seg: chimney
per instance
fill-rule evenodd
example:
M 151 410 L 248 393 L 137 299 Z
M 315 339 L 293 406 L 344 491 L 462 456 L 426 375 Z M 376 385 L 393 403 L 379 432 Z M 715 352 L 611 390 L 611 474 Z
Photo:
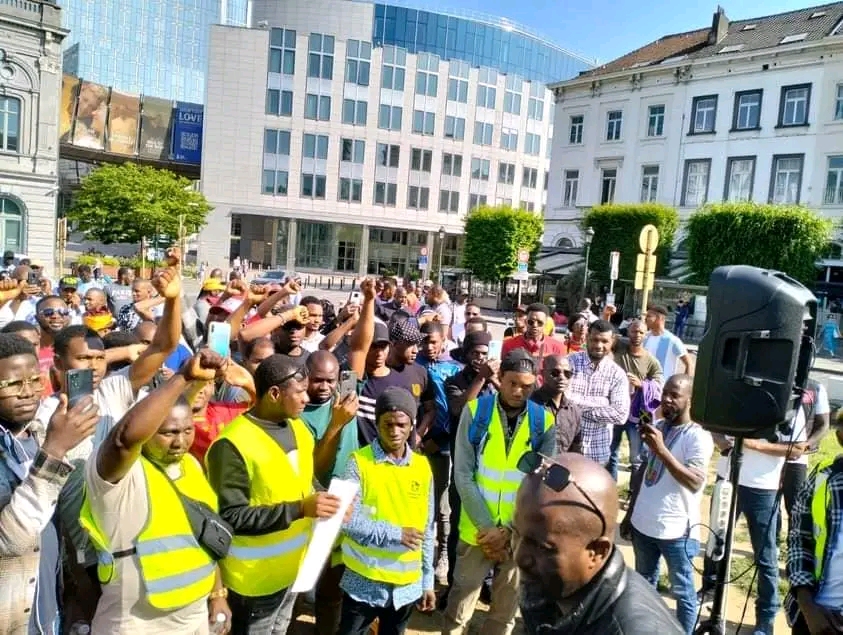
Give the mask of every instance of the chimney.
M 714 13 L 712 25 L 708 38 L 708 45 L 714 45 L 720 42 L 728 33 L 729 25 L 729 21 L 723 8 L 719 4 L 715 13 Z

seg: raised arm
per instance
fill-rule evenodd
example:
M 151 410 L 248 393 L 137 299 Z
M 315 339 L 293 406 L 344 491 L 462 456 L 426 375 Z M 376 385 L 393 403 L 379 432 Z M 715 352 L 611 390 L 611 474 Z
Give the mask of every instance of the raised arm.
M 367 278 L 361 282 L 360 289 L 364 296 L 359 319 L 351 334 L 350 341 L 349 368 L 360 377 L 364 377 L 366 358 L 374 337 L 375 304 L 376 296 L 374 280 Z

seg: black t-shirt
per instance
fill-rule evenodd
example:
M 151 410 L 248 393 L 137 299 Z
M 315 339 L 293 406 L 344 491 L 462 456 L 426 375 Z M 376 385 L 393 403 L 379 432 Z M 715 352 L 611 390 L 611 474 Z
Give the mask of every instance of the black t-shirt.
M 301 355 L 295 356 L 282 353 L 276 353 L 284 358 L 290 361 L 299 368 L 304 368 L 309 357 L 311 353 L 303 349 L 302 350 Z
M 375 420 L 375 404 L 378 398 L 387 387 L 395 386 L 403 388 L 412 394 L 418 404 L 433 399 L 432 388 L 428 380 L 427 369 L 415 363 L 390 369 L 390 373 L 381 377 L 366 377 L 361 383 L 359 391 L 358 430 L 361 447 L 370 444 L 377 436 L 377 428 Z

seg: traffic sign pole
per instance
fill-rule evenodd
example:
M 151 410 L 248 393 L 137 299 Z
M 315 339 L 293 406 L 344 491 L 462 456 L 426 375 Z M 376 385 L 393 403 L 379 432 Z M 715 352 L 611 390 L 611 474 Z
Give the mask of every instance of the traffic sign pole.
M 649 296 L 649 292 L 653 289 L 656 266 L 656 257 L 654 253 L 659 243 L 659 236 L 657 228 L 653 225 L 646 225 L 641 231 L 639 238 L 639 243 L 642 253 L 638 255 L 637 261 L 635 281 L 635 289 L 642 289 L 642 313 L 646 313 L 647 305 Z
M 614 299 L 614 284 L 619 276 L 619 270 L 620 252 L 614 251 L 610 253 L 610 286 L 609 293 Z

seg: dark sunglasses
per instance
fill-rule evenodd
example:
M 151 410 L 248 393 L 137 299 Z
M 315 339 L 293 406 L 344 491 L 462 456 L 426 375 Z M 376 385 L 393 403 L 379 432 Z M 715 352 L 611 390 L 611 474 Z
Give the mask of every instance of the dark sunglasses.
M 553 369 L 549 371 L 550 376 L 554 378 L 558 378 L 563 375 L 569 379 L 573 377 L 573 371 L 569 369 L 560 369 L 556 368 L 558 369 Z
M 544 484 L 554 491 L 560 493 L 569 485 L 573 485 L 582 495 L 590 505 L 590 509 L 599 517 L 602 527 L 600 537 L 605 536 L 607 526 L 605 516 L 590 496 L 575 480 L 566 467 L 535 451 L 527 451 L 519 460 L 517 466 L 518 470 L 525 474 L 535 474 L 539 476 Z
M 528 326 L 537 326 L 541 327 L 544 326 L 545 322 L 534 319 L 528 319 L 526 323 L 527 323 Z
M 50 318 L 56 315 L 63 317 L 66 317 L 70 315 L 70 311 L 65 308 L 47 308 L 40 311 L 40 315 L 46 318 Z

